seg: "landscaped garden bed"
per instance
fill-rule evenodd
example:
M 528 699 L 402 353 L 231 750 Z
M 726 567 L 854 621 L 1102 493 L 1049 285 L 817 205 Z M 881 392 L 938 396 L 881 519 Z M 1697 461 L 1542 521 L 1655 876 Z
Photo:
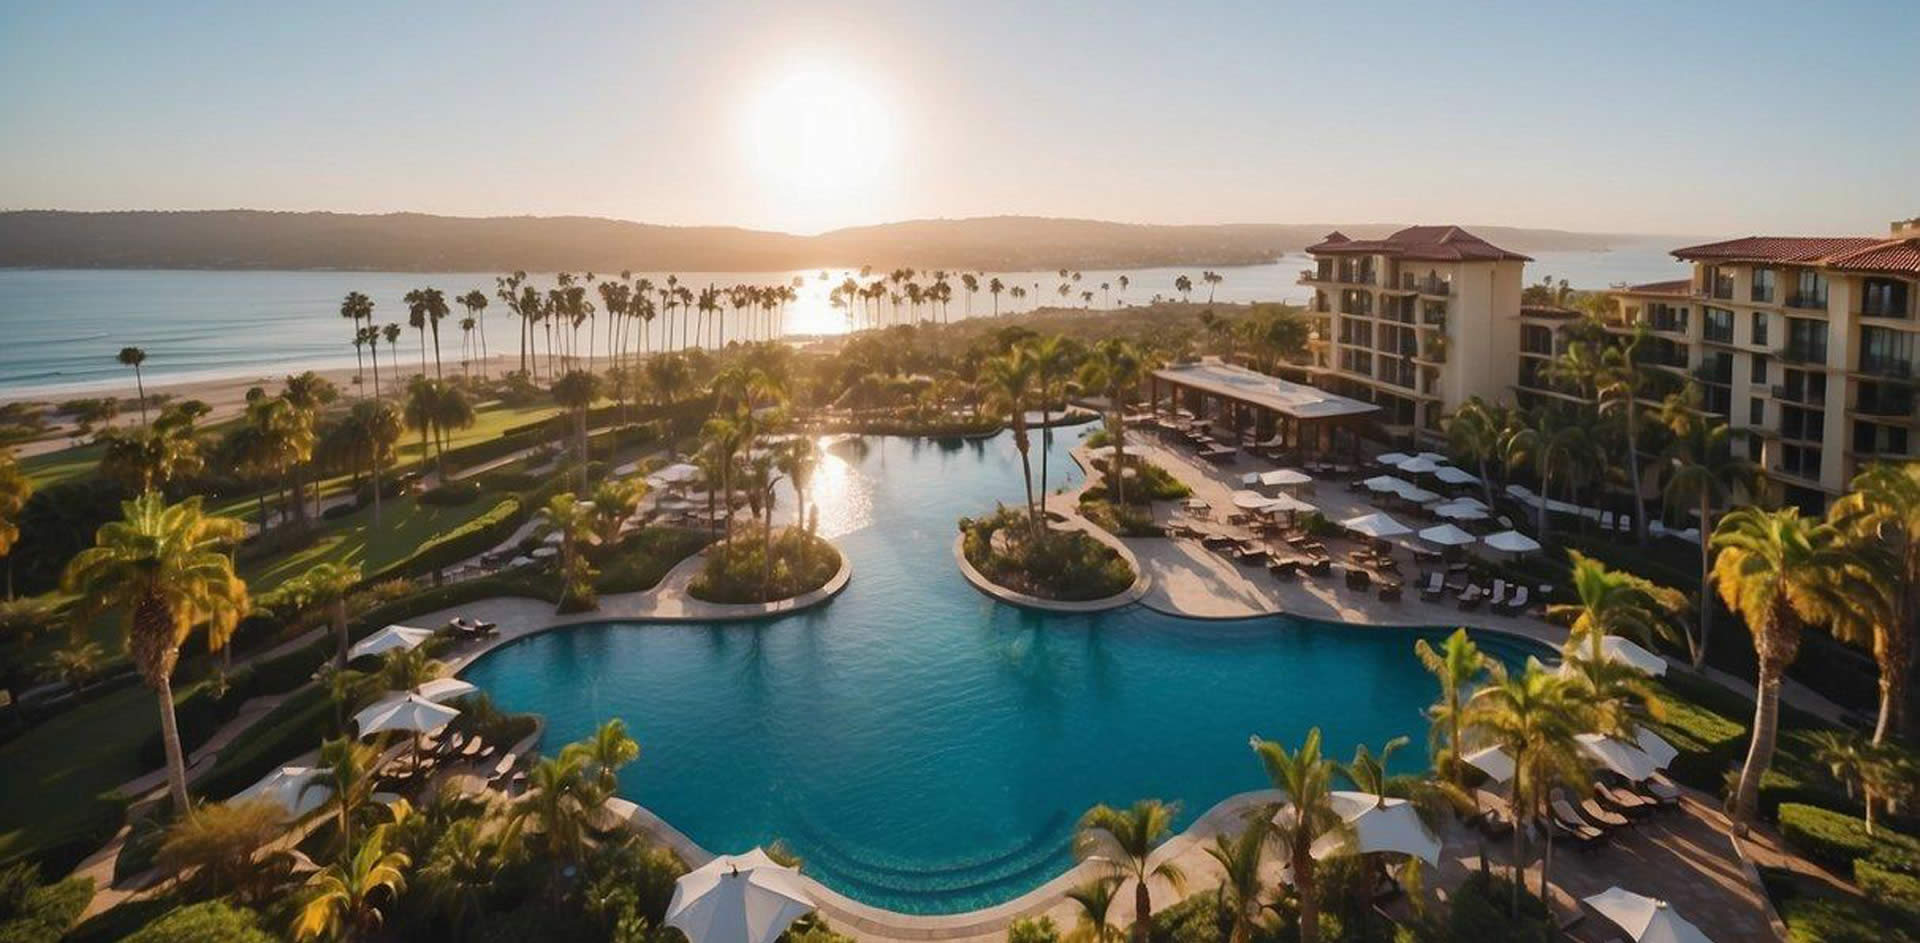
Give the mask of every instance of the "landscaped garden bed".
M 1127 591 L 1137 579 L 1133 567 L 1116 550 L 1083 531 L 1035 530 L 1025 514 L 1002 506 L 989 516 L 959 520 L 965 558 L 984 578 L 1008 590 L 1042 599 L 1063 602 L 1081 602 L 1107 598 Z
M 773 534 L 770 541 L 759 527 L 748 533 L 735 535 L 733 540 L 715 545 L 708 551 L 706 565 L 689 585 L 689 593 L 703 601 L 727 604 L 749 604 L 766 603 L 798 597 L 822 589 L 839 571 L 843 563 L 839 551 L 816 534 L 792 527 Z

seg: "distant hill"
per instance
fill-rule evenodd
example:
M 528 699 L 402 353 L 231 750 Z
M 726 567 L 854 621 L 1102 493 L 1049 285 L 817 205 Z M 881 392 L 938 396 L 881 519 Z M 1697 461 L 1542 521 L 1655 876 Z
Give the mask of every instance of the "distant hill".
M 104 212 L 16 211 L 0 213 L 0 267 L 367 270 L 424 271 L 592 270 L 769 271 L 866 265 L 991 271 L 1255 264 L 1302 249 L 1336 227 L 1356 238 L 1384 235 L 1400 224 L 1280 224 L 1152 225 L 1016 216 L 895 222 L 804 236 L 729 227 L 673 227 L 591 217 L 452 217 L 407 213 L 371 215 L 224 210 Z M 1515 251 L 1601 249 L 1636 240 L 1631 236 L 1469 225 L 1474 233 Z

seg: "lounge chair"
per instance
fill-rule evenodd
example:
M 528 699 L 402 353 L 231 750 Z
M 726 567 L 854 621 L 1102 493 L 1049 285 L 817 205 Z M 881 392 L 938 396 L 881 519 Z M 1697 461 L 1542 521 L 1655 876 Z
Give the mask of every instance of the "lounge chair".
M 1437 601 L 1445 594 L 1444 576 L 1443 572 L 1437 570 L 1428 574 L 1426 582 L 1420 592 L 1421 598 L 1426 601 Z
M 1511 615 L 1518 615 L 1524 613 L 1529 603 L 1529 589 L 1522 584 L 1514 588 L 1513 595 L 1503 604 L 1496 606 L 1497 609 Z
M 1269 563 L 1268 568 L 1270 574 L 1279 579 L 1295 579 L 1298 574 L 1298 561 L 1289 559 L 1287 560 L 1277 560 Z
M 1616 828 L 1631 825 L 1630 820 L 1625 816 L 1607 809 L 1590 797 L 1584 797 L 1575 808 L 1585 820 L 1601 828 Z
M 1402 586 L 1398 583 L 1382 582 L 1378 592 L 1378 598 L 1384 602 L 1400 602 L 1402 593 Z
M 1370 588 L 1372 580 L 1370 573 L 1364 569 L 1350 568 L 1346 570 L 1345 582 L 1348 589 L 1364 592 Z
M 1503 580 L 1497 578 L 1493 584 L 1492 593 L 1487 602 L 1491 609 L 1497 612 L 1502 611 L 1507 601 L 1508 584 Z
M 1680 807 L 1681 789 L 1662 775 L 1657 775 L 1641 784 L 1644 794 L 1654 799 L 1664 808 L 1676 808 Z
M 1479 586 L 1470 584 L 1457 596 L 1458 608 L 1462 611 L 1470 611 L 1478 608 L 1482 601 L 1483 591 Z
M 1573 841 L 1580 850 L 1588 850 L 1597 846 L 1605 837 L 1605 832 L 1577 820 L 1570 822 L 1564 821 L 1556 814 L 1546 818 L 1546 825 L 1556 837 Z
M 1324 555 L 1312 557 L 1304 566 L 1309 574 L 1317 576 L 1329 576 L 1332 571 L 1332 559 Z
M 1630 817 L 1637 817 L 1650 814 L 1658 808 L 1657 801 L 1602 783 L 1596 783 L 1595 788 L 1595 796 L 1601 804 Z

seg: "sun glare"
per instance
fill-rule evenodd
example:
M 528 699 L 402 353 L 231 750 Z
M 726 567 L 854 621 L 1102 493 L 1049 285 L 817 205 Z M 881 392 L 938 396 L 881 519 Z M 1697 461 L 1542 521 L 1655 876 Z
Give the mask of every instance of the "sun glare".
M 791 67 L 769 79 L 752 98 L 744 113 L 744 140 L 751 166 L 774 204 L 770 209 L 797 228 L 838 223 L 849 202 L 885 177 L 893 164 L 894 131 L 891 113 L 871 82 L 830 63 L 810 63 Z

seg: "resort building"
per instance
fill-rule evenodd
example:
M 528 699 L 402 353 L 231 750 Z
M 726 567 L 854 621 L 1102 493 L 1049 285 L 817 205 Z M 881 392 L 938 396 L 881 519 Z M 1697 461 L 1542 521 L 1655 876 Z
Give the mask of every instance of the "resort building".
M 1211 424 L 1225 439 L 1229 453 L 1247 434 L 1271 447 L 1301 450 L 1307 454 L 1327 455 L 1344 446 L 1355 445 L 1381 412 L 1380 406 L 1307 385 L 1267 375 L 1208 356 L 1196 362 L 1170 365 L 1154 371 L 1148 378 L 1149 402 L 1154 413 L 1160 412 L 1163 396 L 1171 405 Z M 1343 429 L 1352 434 L 1343 440 L 1338 433 Z
M 1316 266 L 1301 273 L 1299 282 L 1314 289 L 1307 311 L 1316 323 L 1307 375 L 1315 385 L 1381 406 L 1380 422 L 1388 433 L 1438 438 L 1442 417 L 1468 398 L 1509 399 L 1517 378 L 1518 334 L 1514 326 L 1521 313 L 1524 255 L 1497 247 L 1457 226 L 1413 226 L 1381 239 L 1352 239 L 1336 231 L 1307 250 Z
M 1780 487 L 1782 500 L 1812 509 L 1824 508 L 1866 462 L 1920 457 L 1916 433 L 1916 336 L 1920 334 L 1920 218 L 1893 222 L 1888 236 L 1836 237 L 1753 236 L 1673 250 L 1673 256 L 1692 265 L 1691 278 L 1634 286 L 1614 292 L 1618 332 L 1640 323 L 1649 333 L 1642 361 L 1701 387 L 1704 409 L 1721 416 L 1746 442 L 1742 445 Z M 1533 394 L 1554 395 L 1530 371 L 1530 360 L 1550 355 L 1556 342 L 1550 318 L 1527 317 L 1521 327 L 1521 388 Z

